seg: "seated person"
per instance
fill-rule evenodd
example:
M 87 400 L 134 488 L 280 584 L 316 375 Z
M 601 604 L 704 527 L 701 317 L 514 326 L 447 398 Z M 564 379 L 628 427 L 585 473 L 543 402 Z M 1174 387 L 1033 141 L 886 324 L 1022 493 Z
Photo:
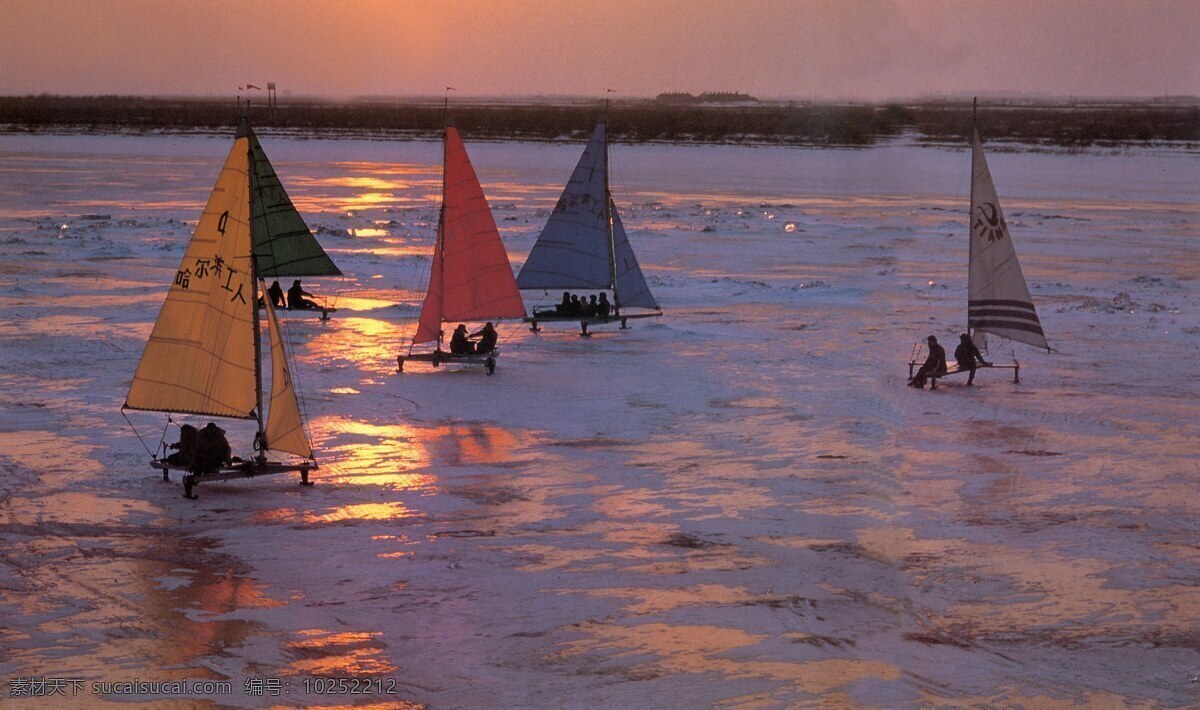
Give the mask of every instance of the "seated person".
M 960 342 L 955 351 L 955 356 L 959 370 L 969 370 L 967 385 L 972 386 L 976 371 L 976 362 L 990 368 L 990 363 L 984 360 L 969 334 L 964 333 L 960 335 Z
M 571 296 L 570 311 L 569 315 L 574 316 L 579 316 L 583 315 L 584 309 L 583 304 L 578 295 L 572 294 Z
M 478 342 L 475 346 L 474 352 L 478 354 L 488 354 L 494 351 L 498 338 L 498 334 L 492 322 L 487 322 L 483 328 L 471 336 L 473 338 L 478 338 Z
M 598 310 L 597 295 L 592 295 L 589 302 L 584 306 L 583 315 L 587 317 L 596 317 Z
M 195 474 L 214 473 L 231 461 L 231 450 L 224 431 L 211 422 L 197 433 L 194 453 L 189 470 Z
M 266 293 L 274 307 L 279 308 L 285 307 L 285 301 L 284 292 L 279 284 L 278 280 L 274 280 Z
M 450 344 L 450 352 L 453 354 L 470 354 L 474 352 L 474 346 L 469 340 L 466 326 L 463 324 L 459 324 L 453 333 Z
M 180 429 L 180 438 L 178 442 L 169 446 L 169 448 L 179 450 L 166 457 L 165 461 L 172 466 L 185 467 L 190 466 L 193 457 L 199 429 L 189 424 L 183 424 Z
M 564 291 L 561 303 L 556 305 L 555 310 L 557 315 L 571 315 L 571 293 Z
M 318 309 L 321 307 L 313 301 L 303 298 L 306 296 L 313 296 L 313 294 L 303 290 L 300 279 L 296 279 L 291 287 L 287 290 L 287 308 L 290 310 L 299 310 Z
M 563 315 L 564 304 L 569 304 L 569 294 L 564 292 L 563 302 L 554 305 L 553 308 L 546 308 L 540 309 L 534 308 L 532 315 L 536 317 L 539 316 L 554 316 Z
M 607 295 L 604 291 L 599 294 L 599 299 L 597 303 L 597 309 L 596 316 L 602 318 L 606 318 L 610 315 L 611 309 L 611 304 L 607 299 Z
M 935 336 L 931 335 L 927 338 L 929 354 L 926 360 L 908 384 L 913 387 L 924 388 L 925 383 L 931 375 L 944 373 L 947 369 L 945 351 L 938 343 Z

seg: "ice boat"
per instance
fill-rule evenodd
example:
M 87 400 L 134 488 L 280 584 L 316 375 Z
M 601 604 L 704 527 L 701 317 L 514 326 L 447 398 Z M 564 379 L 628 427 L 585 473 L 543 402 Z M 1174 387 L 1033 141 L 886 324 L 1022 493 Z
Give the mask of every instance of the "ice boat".
M 397 356 L 398 370 L 402 372 L 407 361 L 427 361 L 435 367 L 449 363 L 484 365 L 489 375 L 495 372 L 498 349 L 478 354 L 452 353 L 442 347 L 444 338 L 443 323 L 496 321 L 506 318 L 524 318 L 525 308 L 508 257 L 486 199 L 457 129 L 450 124 L 444 130 L 444 165 L 442 201 L 428 286 L 413 339 L 406 354 Z M 414 347 L 435 342 L 433 351 L 414 352 Z
M 977 129 L 973 125 L 969 236 L 968 292 L 968 331 L 982 351 L 986 349 L 987 334 L 1051 351 L 1019 263 L 988 166 Z M 911 377 L 922 356 L 920 346 L 914 348 L 909 367 Z M 1015 359 L 1011 365 L 990 365 L 1014 370 L 1014 382 L 1019 382 L 1019 363 Z M 951 363 L 949 369 L 938 377 L 957 374 L 956 364 Z
M 648 287 L 628 239 L 610 191 L 608 148 L 605 123 L 601 121 L 597 126 L 562 194 L 517 277 L 517 284 L 521 290 L 570 291 L 612 291 L 613 312 L 607 317 L 566 315 L 554 310 L 536 311 L 524 321 L 531 324 L 531 330 L 538 331 L 540 322 L 579 322 L 582 335 L 586 336 L 590 325 L 619 322 L 624 329 L 629 319 L 662 316 L 662 311 Z M 631 307 L 644 310 L 630 312 Z
M 122 409 L 253 420 L 257 423 L 253 454 L 210 473 L 192 473 L 187 467 L 168 462 L 164 444 L 161 457 L 153 451 L 151 464 L 168 480 L 170 469 L 183 470 L 184 495 L 194 499 L 193 488 L 201 482 L 297 471 L 303 484 L 308 484 L 308 473 L 317 468 L 291 376 L 276 314 L 268 299 L 264 306 L 272 367 L 269 416 L 264 419 L 261 316 L 257 303 L 264 275 L 337 270 L 316 244 L 286 197 L 246 119 L 242 118 L 229 153 L 171 285 L 139 363 Z M 271 460 L 267 452 L 293 454 L 288 461 Z

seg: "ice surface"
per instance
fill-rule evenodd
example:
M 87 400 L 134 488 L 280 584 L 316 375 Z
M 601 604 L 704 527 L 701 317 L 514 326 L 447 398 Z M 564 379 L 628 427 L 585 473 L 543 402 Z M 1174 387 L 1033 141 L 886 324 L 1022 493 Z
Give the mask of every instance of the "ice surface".
M 1194 704 L 1200 619 L 1198 352 L 1200 348 L 1200 161 L 1182 149 L 1065 153 L 997 152 L 988 157 L 1053 355 L 1005 347 L 991 358 L 1022 361 L 1020 385 L 1004 370 L 918 392 L 904 386 L 910 346 L 932 332 L 950 343 L 965 324 L 968 151 L 898 145 L 863 150 L 615 145 L 614 192 L 633 245 L 666 316 L 582 339 L 568 326 L 536 333 L 506 322 L 497 376 L 475 369 L 394 367 L 415 327 L 437 221 L 440 145 L 262 138 L 299 210 L 348 277 L 304 282 L 340 309 L 331 321 L 291 318 L 286 327 L 321 469 L 308 489 L 283 476 L 201 485 L 197 502 L 160 480 L 118 410 L 165 291 L 228 147 L 227 138 L 4 136 L 0 140 L 0 563 L 0 679 L 34 675 L 92 680 L 230 679 L 234 694 L 211 698 L 230 706 L 406 701 L 441 706 L 955 705 Z M 580 145 L 479 144 L 466 141 L 516 268 L 527 253 L 578 156 Z M 306 677 L 396 678 L 395 692 L 357 698 L 304 694 Z M 245 681 L 283 678 L 291 694 L 274 698 L 243 694 Z M 164 416 L 129 414 L 150 447 L 158 443 Z M 249 451 L 249 426 L 226 421 L 239 454 Z M 558 299 L 527 292 L 528 307 Z

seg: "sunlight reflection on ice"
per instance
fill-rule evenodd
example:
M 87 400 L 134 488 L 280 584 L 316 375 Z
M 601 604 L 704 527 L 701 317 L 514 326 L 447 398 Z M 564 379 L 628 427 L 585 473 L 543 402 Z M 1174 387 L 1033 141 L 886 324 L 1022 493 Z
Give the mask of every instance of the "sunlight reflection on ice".
M 716 626 L 695 626 L 652 623 L 629 626 L 588 621 L 571 628 L 585 635 L 584 639 L 562 643 L 563 648 L 550 656 L 550 660 L 557 661 L 578 656 L 593 657 L 599 651 L 613 652 L 614 660 L 629 657 L 635 659 L 649 655 L 653 660 L 633 663 L 627 672 L 632 676 L 653 677 L 661 673 L 715 673 L 728 678 L 762 678 L 791 683 L 803 692 L 822 694 L 864 679 L 897 680 L 902 671 L 894 665 L 877 661 L 831 658 L 797 662 L 740 660 L 757 644 L 766 641 L 769 637 L 747 633 L 743 630 Z M 730 657 L 737 650 L 739 658 Z
M 381 675 L 394 672 L 398 669 L 388 661 L 384 652 L 386 645 L 380 632 L 337 632 L 318 629 L 307 629 L 298 633 L 302 638 L 288 644 L 287 651 L 294 659 L 285 670 L 285 674 L 294 675 L 349 677 Z

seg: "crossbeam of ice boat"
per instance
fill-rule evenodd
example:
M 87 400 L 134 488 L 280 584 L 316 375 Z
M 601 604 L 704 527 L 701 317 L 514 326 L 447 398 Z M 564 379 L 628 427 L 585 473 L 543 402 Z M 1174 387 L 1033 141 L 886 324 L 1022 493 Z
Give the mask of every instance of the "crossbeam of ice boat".
M 523 322 L 530 324 L 530 330 L 538 333 L 541 329 L 538 324 L 546 322 L 579 322 L 581 329 L 580 337 L 590 337 L 588 330 L 589 325 L 605 325 L 620 321 L 620 329 L 628 329 L 627 320 L 642 318 L 661 317 L 663 312 L 648 312 L 605 317 L 594 316 L 590 317 L 557 315 L 536 315 L 524 318 Z
M 496 358 L 499 354 L 499 350 L 494 350 L 490 353 L 477 354 L 451 353 L 439 350 L 427 353 L 412 353 L 408 355 L 397 355 L 398 372 L 403 372 L 405 363 L 411 361 L 430 362 L 436 368 L 443 364 L 481 365 L 486 367 L 488 376 L 494 374 L 496 365 Z
M 318 468 L 314 461 L 293 464 L 280 462 L 252 460 L 222 467 L 217 472 L 200 474 L 188 472 L 187 468 L 170 464 L 163 459 L 156 459 L 150 463 L 151 467 L 162 472 L 164 482 L 169 480 L 169 472 L 173 470 L 183 472 L 184 497 L 191 499 L 198 498 L 193 493 L 193 488 L 203 482 L 227 480 L 290 472 L 299 472 L 301 476 L 301 485 L 312 485 L 308 478 L 309 472 Z
M 957 362 L 949 364 L 946 370 L 929 374 L 931 389 L 936 389 L 937 379 L 959 374 L 969 373 L 971 369 L 960 369 Z M 1020 363 L 1015 361 L 1011 364 L 999 364 L 977 365 L 976 371 L 987 369 L 1011 369 L 1014 373 L 1013 383 L 1020 384 L 1019 375 Z M 909 363 L 909 380 L 913 378 L 916 368 L 923 364 L 925 360 L 918 360 L 914 358 Z
M 284 315 L 290 318 L 295 317 L 304 317 L 310 315 L 319 315 L 321 321 L 325 321 L 329 320 L 329 315 L 337 312 L 339 309 L 335 308 L 317 307 L 318 308 L 298 309 L 276 309 L 276 315 Z

